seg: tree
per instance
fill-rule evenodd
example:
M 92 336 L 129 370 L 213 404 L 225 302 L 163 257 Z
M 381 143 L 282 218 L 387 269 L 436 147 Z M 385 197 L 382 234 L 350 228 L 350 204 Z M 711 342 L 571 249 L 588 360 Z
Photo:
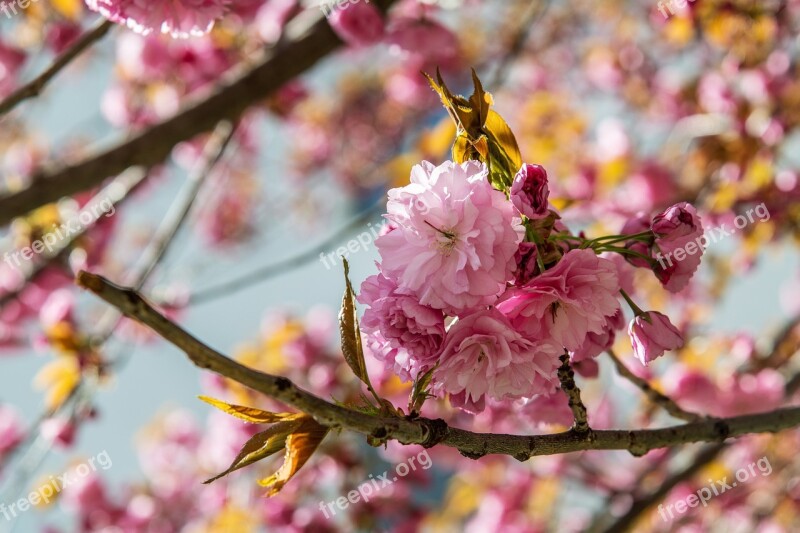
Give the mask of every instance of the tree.
M 792 157 L 800 104 L 794 27 L 800 14 L 794 2 L 623 3 L 457 2 L 449 9 L 411 0 L 352 1 L 312 7 L 293 0 L 162 2 L 54 1 L 4 5 L 11 33 L 0 39 L 5 195 L 0 198 L 0 223 L 8 225 L 0 294 L 0 345 L 11 354 L 36 344 L 57 355 L 35 377 L 45 391 L 45 412 L 26 426 L 12 405 L 0 404 L 0 466 L 6 473 L 4 517 L 11 526 L 27 508 L 58 499 L 77 516 L 77 529 L 95 532 L 112 525 L 127 531 L 248 531 L 264 526 L 292 530 L 621 530 L 723 527 L 790 530 L 798 509 L 794 452 L 798 438 L 796 281 L 787 280 L 785 325 L 724 334 L 710 317 L 727 308 L 733 278 L 757 274 L 770 249 L 789 255 L 797 229 L 797 169 Z M 204 372 L 204 401 L 212 406 L 205 431 L 178 414 L 157 417 L 141 444 L 145 481 L 113 488 L 101 477 L 110 459 L 99 454 L 40 484 L 36 478 L 38 442 L 69 449 L 86 425 L 114 422 L 102 405 L 102 385 L 123 377 L 128 354 L 111 341 L 169 342 Z M 255 290 L 259 282 L 315 260 L 344 274 L 336 344 L 333 321 L 314 311 L 305 318 L 278 310 L 253 346 L 227 357 L 181 325 L 192 306 Z M 346 209 L 357 211 L 351 222 L 299 253 L 201 289 L 171 277 L 164 261 L 187 226 L 206 261 L 255 241 L 267 225 L 288 217 L 313 223 L 318 234 Z M 38 141 L 32 109 L 99 57 L 94 51 L 115 49 L 114 75 L 98 107 L 113 129 L 91 150 L 78 138 L 50 150 Z M 181 171 L 188 176 L 146 242 L 123 217 Z M 22 71 L 36 47 L 53 62 L 32 79 Z M 365 280 L 354 280 L 348 265 L 370 261 L 369 247 L 381 257 Z M 370 222 L 385 212 L 385 226 Z

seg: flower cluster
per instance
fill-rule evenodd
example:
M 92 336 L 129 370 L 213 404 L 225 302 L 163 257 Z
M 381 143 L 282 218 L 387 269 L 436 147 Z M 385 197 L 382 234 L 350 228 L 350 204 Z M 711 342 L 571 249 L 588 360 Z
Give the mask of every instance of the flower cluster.
M 636 354 L 643 364 L 682 344 L 682 336 L 663 314 L 641 311 L 622 288 L 618 263 L 605 256 L 604 252 L 618 253 L 638 266 L 651 267 L 670 290 L 683 285 L 697 265 L 676 265 L 670 270 L 658 270 L 650 254 L 680 246 L 703 231 L 695 210 L 682 203 L 656 216 L 649 227 L 591 240 L 570 233 L 549 201 L 547 172 L 539 165 L 523 165 L 506 193 L 491 186 L 487 165 L 474 160 L 462 163 L 446 162 L 438 167 L 426 161 L 413 168 L 409 185 L 388 191 L 387 232 L 375 241 L 381 256 L 380 272 L 363 282 L 358 302 L 368 306 L 362 322 L 366 347 L 392 371 L 407 381 L 432 370 L 433 391 L 448 394 L 452 404 L 470 412 L 484 411 L 487 399 L 501 401 L 547 397 L 559 391 L 557 375 L 561 355 L 568 351 L 574 364 L 588 361 L 610 347 L 624 322 L 620 301 L 621 294 L 635 312 L 628 331 Z
M 216 20 L 222 17 L 230 4 L 230 0 L 187 0 L 159 1 L 131 0 L 86 0 L 88 7 L 115 22 L 126 25 L 135 31 L 146 35 L 154 31 L 170 34 L 174 37 L 187 37 L 191 35 L 202 35 L 210 30 Z

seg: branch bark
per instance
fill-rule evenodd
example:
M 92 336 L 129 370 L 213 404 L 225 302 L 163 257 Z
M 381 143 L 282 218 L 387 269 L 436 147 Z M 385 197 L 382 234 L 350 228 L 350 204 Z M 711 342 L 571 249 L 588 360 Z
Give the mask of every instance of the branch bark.
M 426 447 L 442 444 L 458 449 L 465 456 L 476 459 L 488 454 L 503 454 L 524 461 L 534 456 L 559 454 L 585 450 L 626 450 L 638 457 L 653 449 L 695 442 L 722 442 L 730 438 L 752 433 L 773 433 L 800 425 L 800 407 L 783 408 L 769 412 L 723 419 L 711 419 L 670 427 L 639 430 L 602 430 L 579 432 L 572 430 L 556 434 L 533 436 L 498 434 L 482 434 L 451 427 L 441 420 L 375 417 L 330 403 L 298 387 L 287 378 L 256 371 L 238 363 L 207 346 L 158 312 L 135 291 L 116 286 L 100 276 L 82 271 L 78 276 L 77 283 L 118 309 L 125 315 L 147 326 L 185 353 L 196 366 L 219 374 L 313 416 L 318 422 L 329 427 L 349 429 L 380 440 L 394 439 L 404 444 L 421 444 Z
M 560 357 L 561 365 L 557 372 L 561 385 L 562 389 L 568 397 L 569 405 L 574 417 L 573 429 L 579 433 L 585 433 L 590 431 L 588 420 L 587 410 L 581 399 L 581 392 L 576 383 L 574 377 L 574 372 L 569 363 L 569 353 L 565 351 Z
M 342 44 L 325 19 L 317 16 L 310 26 L 305 17 L 299 17 L 287 27 L 287 43 L 265 53 L 265 57 L 249 70 L 237 69 L 220 88 L 203 100 L 190 105 L 177 115 L 136 134 L 133 138 L 69 166 L 49 170 L 43 169 L 31 178 L 29 187 L 0 199 L 0 226 L 38 207 L 92 187 L 132 166 L 151 167 L 165 160 L 175 145 L 210 130 L 219 122 L 225 120 L 235 122 L 248 108 L 271 94 L 296 77 L 308 70 Z M 374 0 L 374 4 L 384 10 L 391 6 L 396 0 Z

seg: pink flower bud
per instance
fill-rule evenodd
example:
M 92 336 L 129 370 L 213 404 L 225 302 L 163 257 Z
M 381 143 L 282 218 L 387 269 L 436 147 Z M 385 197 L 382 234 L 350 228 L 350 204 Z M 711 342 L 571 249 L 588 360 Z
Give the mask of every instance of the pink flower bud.
M 660 214 L 655 216 L 652 223 L 652 229 L 658 239 L 671 241 L 686 236 L 699 236 L 702 232 L 702 225 L 694 207 L 686 202 L 682 202 L 672 206 Z
M 682 347 L 684 342 L 680 333 L 662 313 L 651 311 L 635 317 L 629 324 L 628 333 L 631 339 L 635 356 L 645 365 L 662 355 L 666 351 Z
M 541 218 L 547 215 L 549 191 L 547 173 L 541 165 L 524 164 L 515 177 L 511 189 L 511 199 L 514 206 L 518 209 L 520 213 L 531 219 Z

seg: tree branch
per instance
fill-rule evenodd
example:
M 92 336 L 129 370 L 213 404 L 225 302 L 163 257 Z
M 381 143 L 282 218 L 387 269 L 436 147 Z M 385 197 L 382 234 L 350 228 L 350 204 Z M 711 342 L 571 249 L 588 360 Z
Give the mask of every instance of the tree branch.
M 66 253 L 78 239 L 85 235 L 90 229 L 94 227 L 94 223 L 87 225 L 80 223 L 77 230 L 73 231 L 70 236 L 59 241 L 52 248 L 48 248 L 27 264 L 23 274 L 24 280 L 18 287 L 0 295 L 0 309 L 8 303 L 18 297 L 25 289 L 30 281 L 35 280 L 40 273 L 57 259 Z M 116 178 L 91 199 L 87 206 L 98 205 L 107 199 L 115 209 L 146 179 L 146 172 L 141 169 L 131 169 L 131 171 L 123 173 Z M 75 219 L 67 221 L 66 225 L 72 225 L 77 219 L 77 214 Z
M 83 34 L 80 38 L 65 51 L 55 59 L 51 65 L 37 77 L 15 91 L 0 103 L 0 117 L 8 113 L 19 104 L 28 99 L 38 96 L 52 79 L 85 51 L 90 46 L 104 37 L 114 24 L 108 20 L 104 19 L 92 29 Z
M 685 410 L 679 406 L 670 398 L 655 389 L 645 380 L 636 375 L 624 365 L 624 364 L 612 350 L 607 350 L 608 355 L 614 363 L 619 374 L 628 380 L 641 390 L 648 398 L 651 401 L 662 408 L 675 418 L 691 422 L 699 421 L 703 418 L 702 416 Z
M 286 378 L 268 374 L 251 369 L 223 355 L 204 344 L 158 312 L 135 291 L 116 286 L 100 276 L 80 271 L 76 282 L 118 309 L 125 315 L 149 327 L 165 339 L 183 351 L 196 366 L 219 374 L 313 416 L 319 423 L 331 427 L 348 429 L 382 440 L 393 439 L 405 444 L 419 444 L 430 447 L 440 443 L 457 449 L 465 456 L 476 459 L 487 454 L 503 454 L 524 461 L 533 456 L 558 454 L 586 450 L 626 450 L 638 457 L 653 449 L 695 442 L 721 442 L 726 439 L 752 433 L 776 432 L 800 425 L 800 407 L 784 408 L 769 412 L 723 419 L 710 419 L 666 428 L 637 430 L 600 430 L 581 433 L 573 430 L 556 434 L 533 436 L 476 433 L 447 426 L 442 420 L 375 417 L 330 403 L 298 387 Z
M 175 116 L 138 133 L 134 137 L 103 152 L 94 154 L 76 164 L 52 170 L 42 170 L 31 178 L 29 187 L 0 199 L 0 227 L 35 208 L 92 187 L 134 165 L 151 167 L 165 160 L 175 145 L 211 129 L 219 122 L 225 120 L 235 122 L 250 106 L 268 96 L 296 77 L 313 67 L 320 60 L 343 44 L 324 18 L 316 17 L 313 25 L 303 21 L 304 17 L 299 17 L 287 26 L 287 43 L 265 53 L 265 57 L 251 69 L 243 72 L 241 68 L 231 74 L 218 90 L 203 100 L 194 103 Z M 386 10 L 397 0 L 373 0 L 374 5 Z
M 574 376 L 574 372 L 569 363 L 569 353 L 565 351 L 560 357 L 561 365 L 557 372 L 562 388 L 569 400 L 569 406 L 573 413 L 574 419 L 573 428 L 576 432 L 583 433 L 590 431 L 588 420 L 587 410 L 581 399 L 581 392 L 575 382 Z
M 635 499 L 628 511 L 609 526 L 605 525 L 609 517 L 602 517 L 597 519 L 589 531 L 593 532 L 598 531 L 611 532 L 624 531 L 635 523 L 637 519 L 653 505 L 668 495 L 671 490 L 681 482 L 691 478 L 700 470 L 714 460 L 733 443 L 726 442 L 706 447 L 696 454 L 687 467 L 669 476 L 657 490 Z M 787 383 L 784 395 L 785 399 L 789 400 L 800 386 L 800 373 L 796 373 Z M 776 350 L 787 341 L 788 336 L 781 333 L 774 344 Z M 793 319 L 792 323 L 796 323 Z

